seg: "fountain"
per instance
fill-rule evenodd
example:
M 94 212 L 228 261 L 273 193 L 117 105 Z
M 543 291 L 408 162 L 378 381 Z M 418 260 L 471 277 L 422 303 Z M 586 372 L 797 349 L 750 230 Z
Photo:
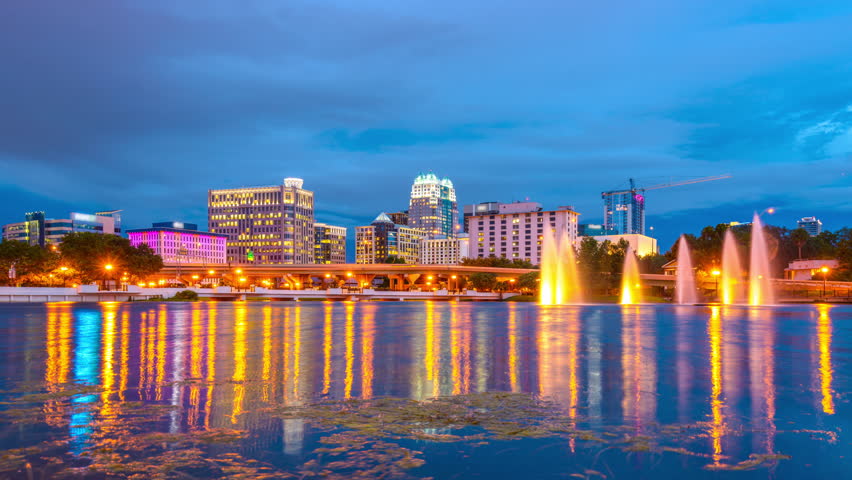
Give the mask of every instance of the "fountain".
M 759 215 L 755 213 L 752 226 L 752 237 L 751 248 L 749 290 L 749 304 L 753 306 L 774 304 L 774 294 L 772 290 L 768 254 L 768 250 L 764 230 Z
M 621 304 L 626 305 L 641 303 L 641 287 L 639 270 L 637 260 L 632 248 L 628 246 L 625 256 L 624 266 L 622 279 Z
M 583 302 L 579 281 L 574 249 L 573 245 L 567 232 L 563 232 L 558 242 L 553 232 L 549 228 L 542 236 L 542 248 L 540 278 L 540 305 L 551 305 L 576 304 Z
M 745 297 L 742 283 L 743 273 L 739 256 L 737 244 L 733 233 L 730 229 L 725 232 L 723 244 L 722 259 L 721 279 L 718 291 L 720 302 L 725 305 L 730 305 L 738 303 L 742 303 Z
M 676 299 L 676 303 L 681 304 L 693 304 L 697 303 L 697 298 L 694 272 L 687 242 L 685 236 L 681 236 L 678 247 L 677 264 L 677 275 L 675 289 Z

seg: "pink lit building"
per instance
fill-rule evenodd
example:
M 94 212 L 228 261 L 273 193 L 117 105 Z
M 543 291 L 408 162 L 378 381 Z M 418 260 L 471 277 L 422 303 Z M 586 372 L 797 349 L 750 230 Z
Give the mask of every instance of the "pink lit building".
M 211 265 L 227 263 L 226 256 L 226 247 L 227 235 L 197 231 L 197 225 L 178 222 L 153 223 L 152 228 L 127 230 L 131 245 L 136 246 L 147 244 L 155 253 L 163 258 L 164 263 L 168 265 L 181 264 L 204 264 Z

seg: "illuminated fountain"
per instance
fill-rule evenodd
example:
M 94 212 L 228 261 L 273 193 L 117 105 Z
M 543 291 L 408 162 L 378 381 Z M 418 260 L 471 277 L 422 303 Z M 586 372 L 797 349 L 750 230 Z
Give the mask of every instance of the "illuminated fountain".
M 640 276 L 637 259 L 631 247 L 628 247 L 626 252 L 622 279 L 621 304 L 628 305 L 641 303 L 641 287 Z
M 540 305 L 549 305 L 578 304 L 583 302 L 579 280 L 574 249 L 568 233 L 564 231 L 558 242 L 553 232 L 548 228 L 543 235 L 540 277 Z
M 681 236 L 678 247 L 677 266 L 677 277 L 675 283 L 676 304 L 693 304 L 697 303 L 697 296 L 696 291 L 695 278 L 688 244 L 685 237 Z
M 759 215 L 755 213 L 752 226 L 752 236 L 750 266 L 749 293 L 749 305 L 755 306 L 760 305 L 774 304 L 774 294 L 772 289 L 769 264 L 768 251 L 764 230 Z
M 739 256 L 736 240 L 732 231 L 727 229 L 723 242 L 721 278 L 719 288 L 719 299 L 722 304 L 727 305 L 742 303 L 745 297 L 742 281 L 743 276 L 743 272 Z

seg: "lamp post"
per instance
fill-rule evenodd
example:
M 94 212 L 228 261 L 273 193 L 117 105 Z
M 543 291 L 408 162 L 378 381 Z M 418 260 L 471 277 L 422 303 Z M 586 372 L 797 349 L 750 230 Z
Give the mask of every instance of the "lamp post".
M 822 293 L 823 299 L 826 295 L 826 287 L 827 273 L 829 272 L 829 268 L 826 266 L 824 266 L 820 268 L 820 270 L 823 275 L 823 289 Z
M 110 274 L 114 267 L 112 264 L 106 264 L 104 267 L 106 273 L 104 285 L 106 289 L 108 289 L 107 284 L 109 280 Z
M 510 279 L 509 281 L 511 285 L 512 290 L 510 291 L 516 291 L 514 290 L 516 279 Z
M 717 296 L 717 299 L 719 299 L 719 277 L 721 273 L 721 271 L 717 269 L 713 269 L 711 273 L 715 279 L 715 292 Z

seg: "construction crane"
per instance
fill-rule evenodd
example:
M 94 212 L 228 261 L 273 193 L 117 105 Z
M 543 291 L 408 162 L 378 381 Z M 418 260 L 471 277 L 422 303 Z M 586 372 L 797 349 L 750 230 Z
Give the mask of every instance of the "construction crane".
M 623 234 L 645 234 L 645 192 L 647 191 L 731 178 L 729 174 L 715 176 L 705 177 L 676 182 L 654 185 L 647 187 L 636 187 L 634 179 L 629 179 L 631 189 L 625 190 L 617 190 L 602 192 L 601 196 L 604 201 L 604 228 L 606 233 Z

